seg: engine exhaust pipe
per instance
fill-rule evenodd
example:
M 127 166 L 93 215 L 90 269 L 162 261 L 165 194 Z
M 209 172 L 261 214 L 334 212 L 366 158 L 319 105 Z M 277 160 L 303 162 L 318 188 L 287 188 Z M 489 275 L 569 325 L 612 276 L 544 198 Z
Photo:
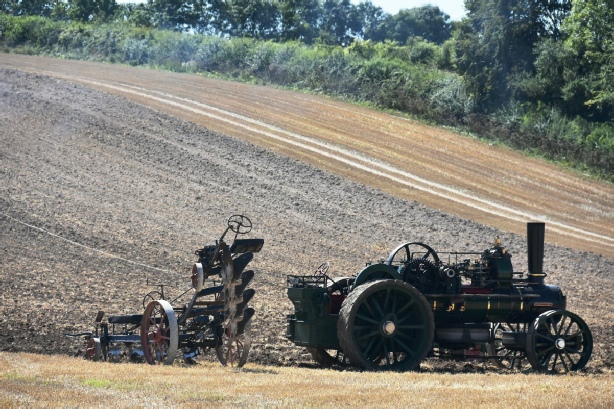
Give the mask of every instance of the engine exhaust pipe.
M 528 250 L 527 248 L 528 264 L 528 278 L 530 283 L 539 284 L 543 284 L 546 275 L 543 271 L 544 245 L 545 237 L 545 223 L 541 222 L 531 222 L 527 224 L 527 242 Z

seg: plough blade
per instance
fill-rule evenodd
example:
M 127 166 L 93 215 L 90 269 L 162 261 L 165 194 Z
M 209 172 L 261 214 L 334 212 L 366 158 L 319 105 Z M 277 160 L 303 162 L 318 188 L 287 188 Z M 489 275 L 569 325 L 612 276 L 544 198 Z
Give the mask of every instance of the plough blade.
M 249 270 L 242 273 L 241 278 L 241 283 L 236 285 L 235 290 L 235 294 L 237 297 L 241 295 L 249 283 L 250 283 L 254 276 L 254 272 L 253 270 Z
M 245 311 L 241 320 L 237 325 L 237 335 L 240 335 L 244 333 L 245 327 L 254 315 L 255 311 L 252 307 L 245 309 Z
M 248 289 L 243 292 L 243 300 L 239 303 L 238 304 L 237 303 L 235 316 L 241 316 L 243 313 L 243 311 L 247 305 L 251 300 L 255 294 L 255 290 L 253 289 Z
M 253 253 L 244 253 L 238 257 L 233 260 L 233 273 L 232 280 L 238 280 L 243 272 L 248 263 L 253 259 Z
M 219 293 L 223 291 L 224 287 L 225 286 L 213 286 L 215 287 L 210 287 L 204 288 L 198 293 L 198 297 L 202 297 Z

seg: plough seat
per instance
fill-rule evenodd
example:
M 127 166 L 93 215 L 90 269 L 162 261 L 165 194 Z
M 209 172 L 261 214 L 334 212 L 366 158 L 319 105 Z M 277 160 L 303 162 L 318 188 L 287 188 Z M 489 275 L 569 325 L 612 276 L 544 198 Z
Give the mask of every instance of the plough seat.
M 233 253 L 259 252 L 262 248 L 264 243 L 264 239 L 235 239 L 233 243 L 230 248 L 230 252 Z
M 110 316 L 107 321 L 111 324 L 140 324 L 142 320 L 143 315 L 142 314 L 139 314 L 135 315 L 130 315 Z

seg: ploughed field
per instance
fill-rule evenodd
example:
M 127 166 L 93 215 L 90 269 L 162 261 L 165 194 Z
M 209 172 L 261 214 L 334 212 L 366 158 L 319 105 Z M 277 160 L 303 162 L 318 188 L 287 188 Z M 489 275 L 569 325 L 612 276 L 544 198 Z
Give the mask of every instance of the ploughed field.
M 171 296 L 188 288 L 195 250 L 218 238 L 229 214 L 244 213 L 255 223 L 250 237 L 264 237 L 266 245 L 249 266 L 256 271 L 251 361 L 282 366 L 311 363 L 309 355 L 285 339 L 285 316 L 293 311 L 286 295 L 286 274 L 312 274 L 323 261 L 330 261 L 332 276 L 348 276 L 360 270 L 366 261 L 377 261 L 403 241 L 422 241 L 438 250 L 483 251 L 499 236 L 512 255 L 515 271 L 527 271 L 525 225 L 534 216 L 547 216 L 544 269 L 549 283 L 561 286 L 568 299 L 568 310 L 579 314 L 591 328 L 596 345 L 587 372 L 610 371 L 614 363 L 614 315 L 609 308 L 614 291 L 612 238 L 614 190 L 611 185 L 595 182 L 494 146 L 483 145 L 470 138 L 323 98 L 190 76 L 97 64 L 34 58 L 1 54 L 0 63 L 0 350 L 55 354 L 82 355 L 84 345 L 64 337 L 64 333 L 92 330 L 95 313 L 140 314 L 143 296 L 161 282 Z M 482 367 L 460 363 L 462 369 Z M 382 164 L 406 173 L 392 172 Z M 202 93 L 212 101 L 199 100 Z

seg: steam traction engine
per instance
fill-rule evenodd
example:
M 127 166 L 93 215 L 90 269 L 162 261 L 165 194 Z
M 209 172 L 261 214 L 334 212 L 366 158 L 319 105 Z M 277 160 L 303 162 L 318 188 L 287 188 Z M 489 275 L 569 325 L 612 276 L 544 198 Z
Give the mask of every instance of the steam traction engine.
M 403 244 L 392 251 L 386 262 L 368 265 L 354 277 L 332 278 L 328 276 L 328 263 L 322 264 L 313 276 L 288 276 L 288 295 L 296 310 L 287 319 L 287 337 L 297 345 L 306 347 L 320 365 L 349 364 L 376 370 L 407 370 L 416 368 L 427 355 L 465 359 L 490 360 L 500 367 L 535 370 L 554 373 L 580 370 L 586 365 L 591 355 L 593 344 L 591 332 L 585 322 L 578 316 L 566 310 L 566 298 L 558 286 L 544 284 L 543 261 L 545 224 L 541 223 L 527 223 L 528 256 L 528 274 L 514 272 L 509 254 L 497 238 L 493 247 L 483 252 L 456 252 L 438 253 L 425 243 L 411 242 Z

